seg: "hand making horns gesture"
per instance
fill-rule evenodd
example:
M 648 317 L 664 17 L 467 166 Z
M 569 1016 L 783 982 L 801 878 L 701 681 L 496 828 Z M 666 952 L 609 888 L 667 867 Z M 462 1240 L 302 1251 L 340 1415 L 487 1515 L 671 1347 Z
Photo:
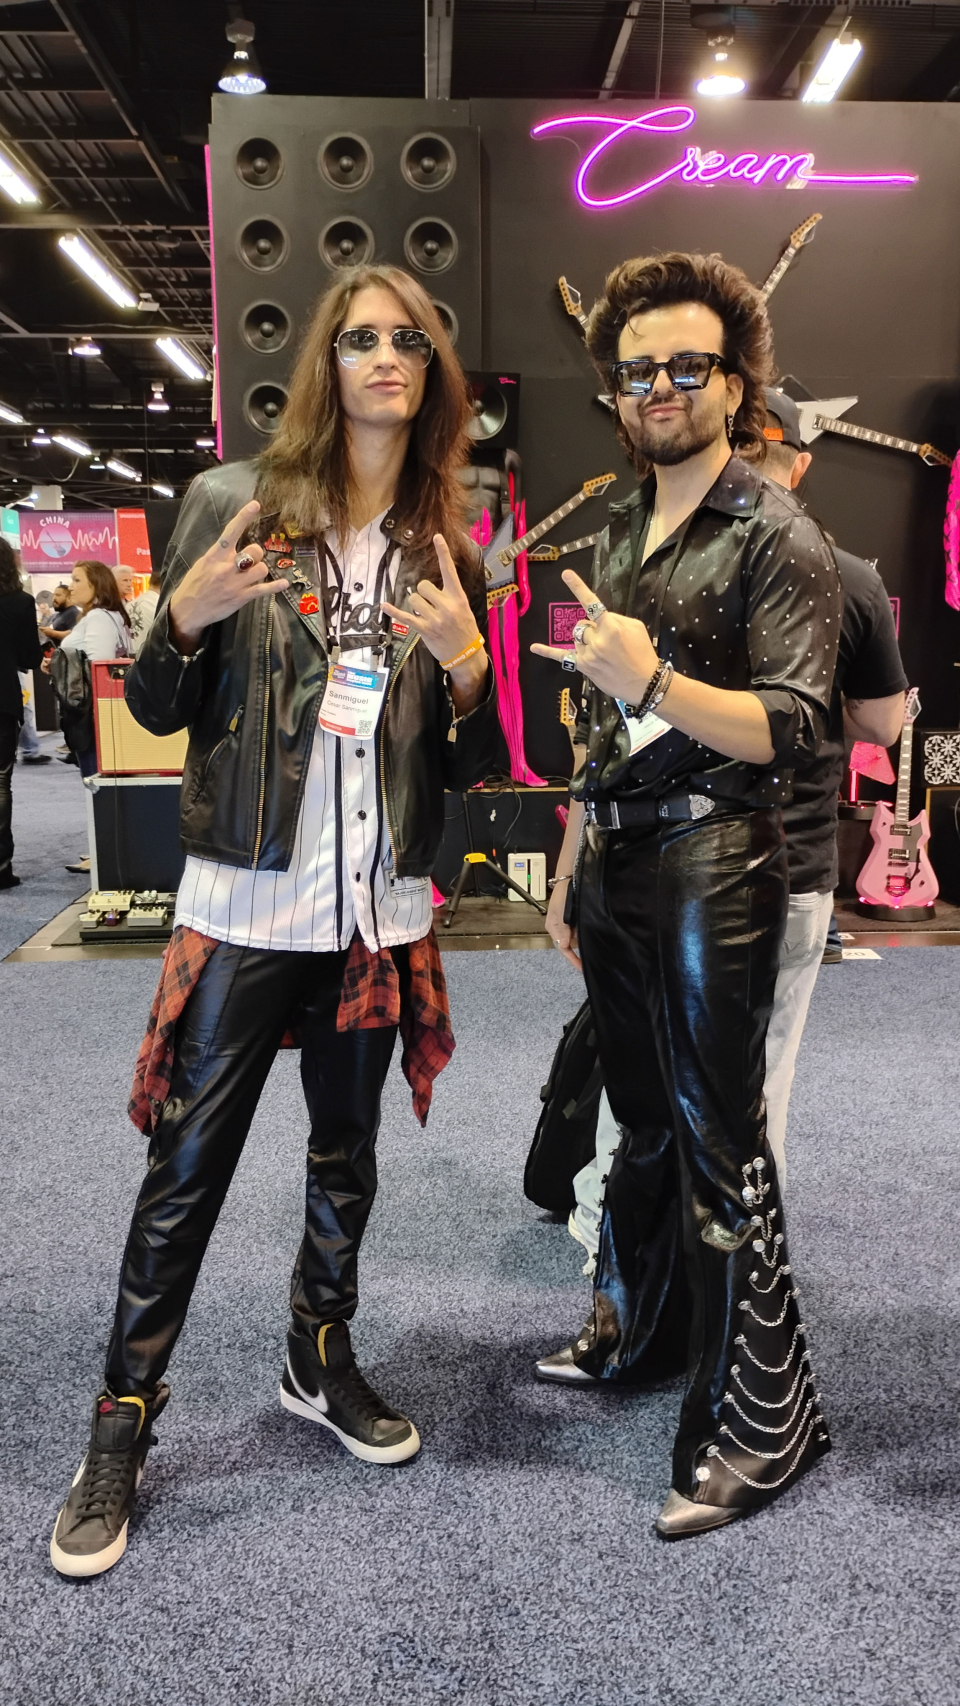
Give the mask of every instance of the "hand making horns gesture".
M 535 654 L 559 661 L 565 668 L 578 670 L 605 693 L 631 703 L 639 702 L 658 664 L 658 657 L 646 627 L 642 622 L 607 610 L 584 580 L 571 569 L 561 576 L 583 607 L 585 615 L 574 627 L 574 649 L 535 644 L 530 649 Z
M 170 615 L 178 641 L 195 645 L 207 627 L 226 618 L 257 598 L 276 595 L 290 584 L 285 580 L 268 580 L 263 550 L 258 544 L 247 544 L 238 555 L 237 543 L 259 514 L 260 504 L 254 500 L 244 505 L 225 527 L 217 541 L 190 567 L 170 599 Z
M 476 618 L 460 582 L 455 563 L 446 541 L 440 533 L 433 540 L 439 563 L 442 584 L 439 588 L 431 581 L 422 578 L 408 594 L 409 608 L 402 610 L 384 600 L 382 607 L 392 618 L 415 629 L 432 655 L 445 666 L 474 649 L 479 656 L 481 645 Z

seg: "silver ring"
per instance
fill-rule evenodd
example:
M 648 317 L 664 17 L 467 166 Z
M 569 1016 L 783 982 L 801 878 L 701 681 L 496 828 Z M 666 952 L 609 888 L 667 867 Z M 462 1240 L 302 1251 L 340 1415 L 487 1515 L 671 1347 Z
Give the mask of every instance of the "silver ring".
M 585 607 L 586 618 L 596 623 L 602 615 L 606 613 L 606 608 L 600 601 L 594 601 Z
M 576 622 L 572 630 L 572 638 L 575 646 L 582 644 L 588 626 L 588 622 L 585 618 Z
M 577 672 L 579 667 L 574 653 L 566 653 L 560 660 L 560 664 L 562 669 L 569 672 Z

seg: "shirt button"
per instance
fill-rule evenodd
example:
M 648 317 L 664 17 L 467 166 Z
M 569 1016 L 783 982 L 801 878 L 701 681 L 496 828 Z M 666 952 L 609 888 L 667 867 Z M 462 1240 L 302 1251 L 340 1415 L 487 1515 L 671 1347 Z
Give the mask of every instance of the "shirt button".
M 359 758 L 363 758 L 365 755 L 365 749 L 361 747 L 356 750 L 356 756 Z
M 363 583 L 357 582 L 353 584 L 353 590 L 357 591 L 359 592 L 363 590 Z
M 363 810 L 358 811 L 358 816 L 361 820 L 365 820 L 367 813 Z

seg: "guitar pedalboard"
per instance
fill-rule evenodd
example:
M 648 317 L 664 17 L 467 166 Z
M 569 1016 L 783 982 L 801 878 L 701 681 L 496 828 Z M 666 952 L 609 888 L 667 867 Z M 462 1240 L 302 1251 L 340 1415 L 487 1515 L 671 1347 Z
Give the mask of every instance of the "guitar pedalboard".
M 124 942 L 150 940 L 166 940 L 171 935 L 176 899 L 176 893 L 149 889 L 144 891 L 126 890 L 93 891 L 87 898 L 86 911 L 78 918 L 81 942 L 104 941 Z

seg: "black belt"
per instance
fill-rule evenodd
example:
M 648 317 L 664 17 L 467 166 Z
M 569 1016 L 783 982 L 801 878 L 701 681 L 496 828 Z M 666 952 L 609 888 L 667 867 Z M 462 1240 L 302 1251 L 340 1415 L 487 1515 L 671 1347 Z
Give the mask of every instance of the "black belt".
M 631 828 L 665 821 L 688 821 L 701 819 L 723 809 L 711 798 L 700 793 L 683 792 L 656 799 L 619 800 L 611 799 L 585 802 L 586 819 L 603 829 Z

